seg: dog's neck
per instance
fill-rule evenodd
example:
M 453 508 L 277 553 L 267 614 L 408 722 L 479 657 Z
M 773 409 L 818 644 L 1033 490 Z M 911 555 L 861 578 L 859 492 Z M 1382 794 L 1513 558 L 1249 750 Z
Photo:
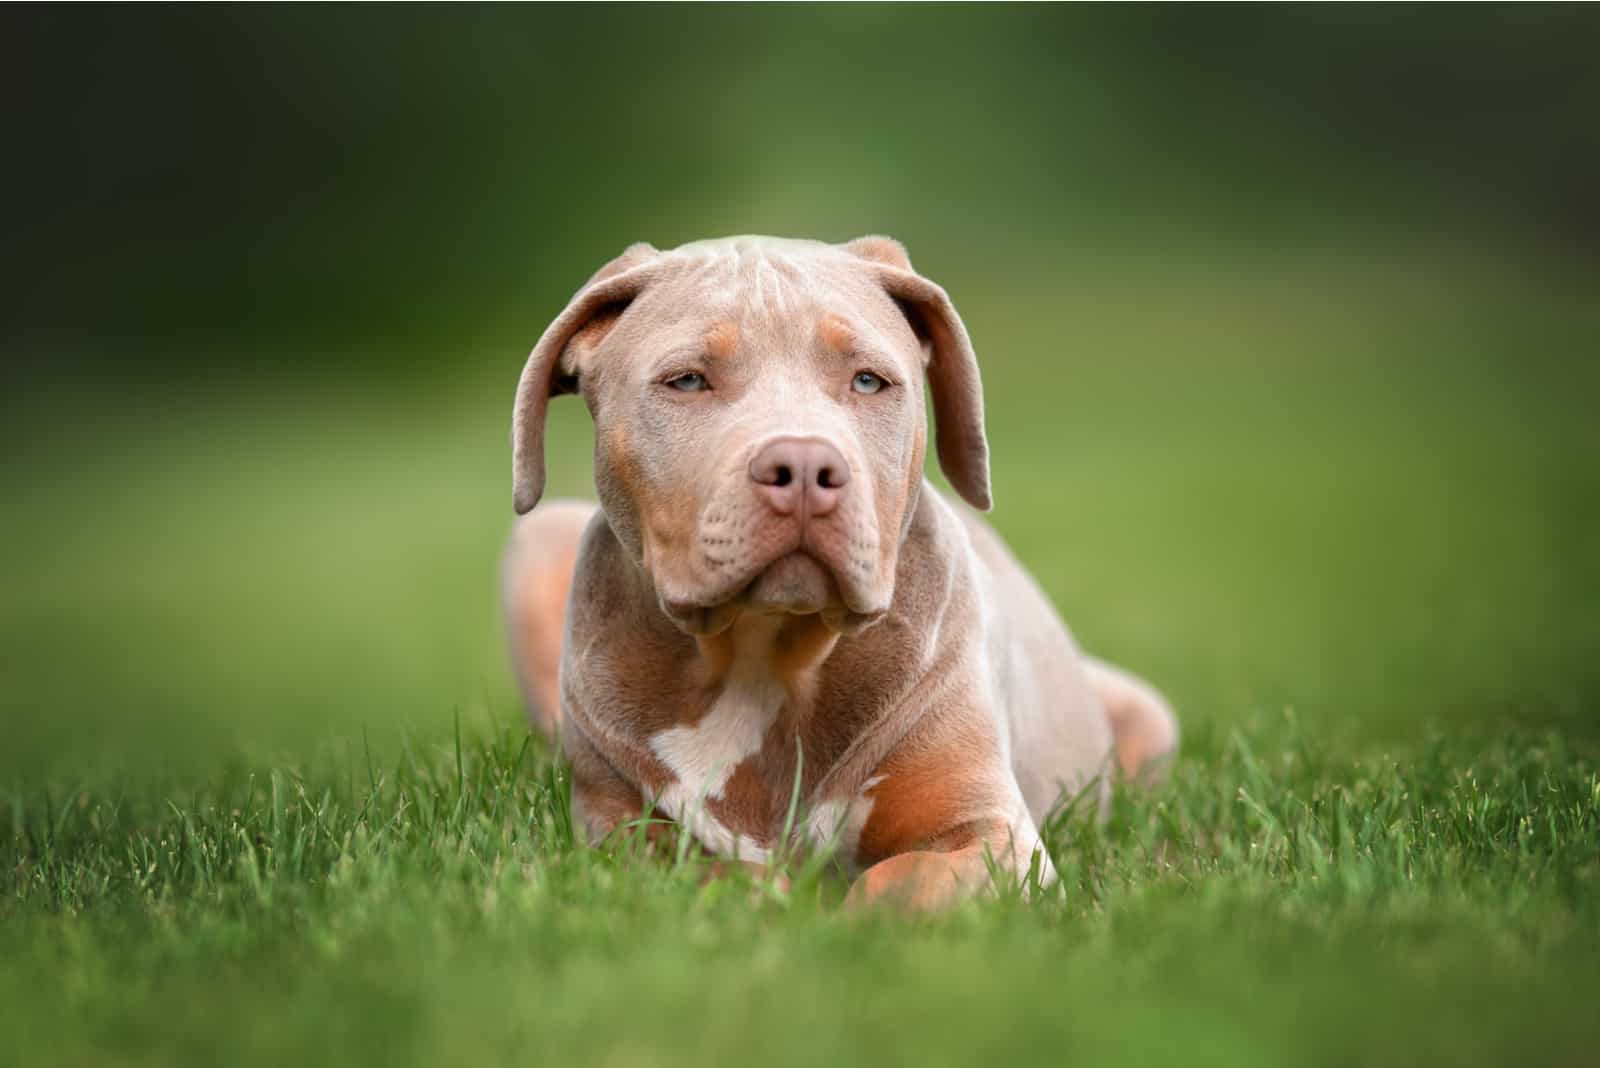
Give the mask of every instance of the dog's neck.
M 829 626 L 821 614 L 798 615 L 763 613 L 729 603 L 715 610 L 730 615 L 703 633 L 687 632 L 664 612 L 653 580 L 641 562 L 625 551 L 615 533 L 594 547 L 602 567 L 628 591 L 602 611 L 605 615 L 623 614 L 635 619 L 641 638 L 632 643 L 630 655 L 657 657 L 651 670 L 663 680 L 655 689 L 675 696 L 655 706 L 654 722 L 693 723 L 705 715 L 728 688 L 782 694 L 784 728 L 809 734 L 808 724 L 831 734 L 862 726 L 893 701 L 900 679 L 913 677 L 911 665 L 928 661 L 932 651 L 922 647 L 942 635 L 941 617 L 950 610 L 953 555 L 944 543 L 959 535 L 955 513 L 926 487 L 919 496 L 896 562 L 894 603 L 883 619 L 856 632 Z M 824 699 L 830 707 L 825 728 L 812 722 L 811 709 Z M 906 643 L 910 634 L 926 635 L 926 642 Z
M 697 636 L 695 640 L 709 678 L 750 678 L 763 674 L 788 686 L 819 666 L 834 649 L 840 635 L 825 625 L 819 615 L 788 615 L 747 612 L 742 614 L 726 629 L 714 635 Z

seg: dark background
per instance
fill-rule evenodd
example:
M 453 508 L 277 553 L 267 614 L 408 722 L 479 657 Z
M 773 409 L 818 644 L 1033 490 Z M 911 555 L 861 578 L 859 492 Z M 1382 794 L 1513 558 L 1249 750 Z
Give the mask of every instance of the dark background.
M 214 368 L 223 345 L 229 362 L 261 359 L 254 349 L 338 342 L 350 347 L 340 361 L 436 361 L 439 350 L 524 343 L 556 293 L 641 235 L 664 247 L 735 228 L 844 237 L 890 231 L 950 273 L 1135 255 L 1303 256 L 1307 248 L 1461 242 L 1592 261 L 1600 238 L 1600 19 L 1583 7 L 924 8 L 576 8 L 542 5 L 521 10 L 432 8 L 13 8 L 4 13 L 5 263 L 10 350 L 44 362 Z

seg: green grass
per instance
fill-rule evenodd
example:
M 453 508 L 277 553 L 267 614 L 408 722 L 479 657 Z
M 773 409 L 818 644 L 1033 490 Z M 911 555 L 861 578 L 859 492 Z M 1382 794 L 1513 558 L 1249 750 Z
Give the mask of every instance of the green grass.
M 788 891 L 740 882 L 701 882 L 697 863 L 574 848 L 560 773 L 512 730 L 456 753 L 451 746 L 408 746 L 395 764 L 353 771 L 343 756 L 299 766 L 230 770 L 168 792 L 124 799 L 105 786 L 10 808 L 24 857 L 10 873 L 1 1020 L 25 1048 L 70 1062 L 372 1060 L 386 1063 L 478 1059 L 806 1064 L 881 1056 L 943 1060 L 1038 1053 L 1213 1063 L 1376 1060 L 1396 1041 L 1415 1059 L 1447 1063 L 1576 1058 L 1600 1027 L 1581 1007 L 1593 985 L 1600 902 L 1600 777 L 1553 738 L 1509 742 L 1486 752 L 1430 744 L 1409 761 L 1325 762 L 1302 732 L 1292 748 L 1256 753 L 1241 732 L 1213 759 L 1181 765 L 1176 784 L 1157 799 L 1122 798 L 1108 827 L 1065 818 L 1049 834 L 1063 883 L 1031 904 L 1007 895 L 933 923 L 842 915 L 838 878 L 805 872 Z
M 522 729 L 497 634 L 493 567 L 510 508 L 504 427 L 519 354 L 494 354 L 428 383 L 342 383 L 326 373 L 294 387 L 286 375 L 169 384 L 59 383 L 7 423 L 32 459 L 0 475 L 8 507 L 0 597 L 0 1061 L 33 1064 L 533 1062 L 596 1064 L 1034 1062 L 1584 1064 L 1600 1036 L 1600 504 L 1600 373 L 1586 354 L 1600 324 L 1588 285 L 1430 263 L 1245 272 L 1101 270 L 1041 279 L 1034 294 L 949 279 L 985 361 L 1000 527 L 1090 648 L 1151 676 L 1174 697 L 1187 735 L 1171 784 L 1148 796 L 1121 794 L 1105 827 L 1069 815 L 1047 830 L 1062 885 L 1028 904 L 1007 893 L 934 920 L 842 914 L 838 877 L 806 867 L 790 889 L 702 879 L 698 863 L 573 848 L 561 771 Z M 557 407 L 551 475 L 556 493 L 585 489 L 586 417 L 570 402 Z

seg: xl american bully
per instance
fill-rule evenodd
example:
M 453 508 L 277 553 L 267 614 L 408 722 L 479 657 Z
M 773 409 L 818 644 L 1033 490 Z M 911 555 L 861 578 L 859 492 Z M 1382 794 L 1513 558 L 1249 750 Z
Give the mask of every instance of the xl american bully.
M 525 364 L 513 410 L 515 527 L 503 574 L 512 655 L 535 725 L 559 743 L 572 770 L 574 816 L 592 843 L 644 815 L 678 824 L 714 855 L 760 865 L 780 843 L 798 772 L 802 842 L 827 843 L 857 876 L 849 899 L 937 906 L 988 885 L 991 865 L 1054 879 L 1037 827 L 1061 797 L 1090 789 L 1103 799 L 1110 773 L 1149 779 L 1174 753 L 1179 732 L 1170 708 L 1148 684 L 1082 654 L 1044 595 L 977 512 L 992 504 L 979 370 L 965 326 L 942 288 L 918 274 L 897 241 L 871 236 L 844 244 L 740 236 L 662 251 L 636 244 L 595 274 L 543 334 Z M 544 486 L 543 429 L 550 396 L 581 394 L 595 422 L 597 503 L 539 502 Z M 938 461 L 965 508 L 925 481 L 925 384 L 933 400 Z

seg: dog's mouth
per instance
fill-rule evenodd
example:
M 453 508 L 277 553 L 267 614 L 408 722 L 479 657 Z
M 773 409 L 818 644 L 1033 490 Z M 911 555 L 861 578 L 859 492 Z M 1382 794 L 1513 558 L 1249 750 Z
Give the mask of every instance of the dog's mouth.
M 710 635 L 726 630 L 743 614 L 818 616 L 829 629 L 841 634 L 853 634 L 877 621 L 885 612 L 862 606 L 852 608 L 830 569 L 801 548 L 782 555 L 756 573 L 747 583 L 726 596 L 709 601 L 661 599 L 663 610 L 676 625 L 691 634 Z
M 807 615 L 821 612 L 831 603 L 842 602 L 835 580 L 828 570 L 813 557 L 802 550 L 785 554 L 762 570 L 741 593 L 738 598 L 751 611 L 767 614 Z

